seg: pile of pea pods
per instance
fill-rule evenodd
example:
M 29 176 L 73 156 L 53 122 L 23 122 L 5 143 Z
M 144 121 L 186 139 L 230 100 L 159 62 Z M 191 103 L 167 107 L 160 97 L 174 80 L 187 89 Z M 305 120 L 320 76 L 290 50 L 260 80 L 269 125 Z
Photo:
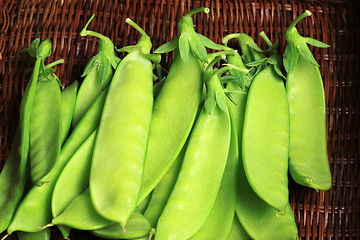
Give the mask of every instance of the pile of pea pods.
M 71 229 L 85 230 L 98 237 L 108 239 L 189 239 L 193 240 L 278 239 L 298 239 L 298 233 L 293 213 L 289 203 L 288 174 L 299 184 L 318 190 L 327 190 L 332 186 L 327 154 L 324 89 L 318 65 L 307 45 L 330 47 L 314 39 L 300 36 L 294 25 L 311 13 L 307 10 L 292 22 L 285 33 L 287 44 L 283 57 L 277 50 L 278 44 L 270 41 L 263 31 L 260 35 L 270 48 L 262 51 L 251 37 L 243 33 L 229 34 L 220 45 L 194 31 L 192 15 L 200 12 L 209 13 L 209 8 L 197 8 L 184 15 L 178 23 L 179 36 L 152 52 L 152 43 L 149 36 L 129 18 L 125 21 L 141 33 L 141 37 L 136 45 L 116 49 L 109 38 L 87 29 L 92 17 L 81 32 L 80 36 L 94 36 L 100 39 L 98 52 L 85 67 L 81 85 L 76 81 L 62 90 L 54 68 L 61 60 L 45 65 L 44 60 L 52 53 L 50 40 L 35 39 L 25 50 L 36 62 L 21 102 L 19 123 L 6 163 L 0 175 L 0 232 L 7 232 L 3 239 L 16 232 L 18 239 L 50 239 L 52 226 L 57 226 L 65 240 L 69 238 Z M 162 53 L 175 50 L 175 55 L 168 73 L 160 65 Z M 226 46 L 231 39 L 237 39 L 241 52 Z M 117 57 L 115 50 L 126 53 L 123 59 Z M 207 49 L 217 50 L 209 54 Z

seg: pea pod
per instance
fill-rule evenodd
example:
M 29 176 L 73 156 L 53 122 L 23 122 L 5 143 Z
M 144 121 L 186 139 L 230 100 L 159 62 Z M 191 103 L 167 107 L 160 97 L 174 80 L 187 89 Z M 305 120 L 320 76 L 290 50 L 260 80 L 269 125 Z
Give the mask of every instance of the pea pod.
M 143 172 L 143 168 L 148 142 L 149 130 L 153 104 L 153 82 L 152 63 L 149 58 L 156 58 L 156 56 L 150 55 L 151 43 L 149 36 L 131 20 L 127 18 L 126 22 L 137 29 L 142 35 L 137 45 L 133 47 L 123 48 L 131 52 L 119 63 L 111 82 L 105 102 L 97 135 L 94 150 L 92 164 L 90 174 L 90 192 L 92 201 L 96 210 L 104 217 L 115 222 L 119 222 L 124 228 L 128 219 L 135 210 L 137 206 Z
M 187 239 L 197 232 L 204 223 L 209 214 L 214 203 L 219 189 L 229 151 L 231 127 L 229 113 L 226 104 L 226 97 L 221 86 L 217 75 L 215 74 L 206 80 L 207 84 L 207 99 L 191 134 L 181 169 L 176 183 L 157 225 L 156 239 Z
M 149 223 L 148 222 L 139 212 L 135 211 L 128 220 L 126 228 L 126 232 L 124 232 L 124 230 L 121 226 L 121 225 L 117 223 L 104 228 L 91 231 L 90 232 L 94 235 L 102 238 L 111 239 L 134 239 L 141 238 L 148 235 L 152 235 L 152 230 Z M 151 237 L 146 238 L 151 240 Z
M 36 60 L 32 76 L 26 88 L 20 104 L 20 115 L 19 126 L 14 138 L 7 161 L 0 175 L 0 232 L 3 232 L 9 225 L 12 219 L 17 206 L 20 201 L 23 194 L 26 178 L 27 164 L 28 166 L 30 121 L 33 103 L 35 97 L 36 87 L 41 68 L 43 68 L 43 62 L 46 57 L 50 55 L 51 51 L 51 44 L 49 40 L 45 40 L 40 45 L 40 39 L 35 39 L 28 50 L 32 57 L 36 57 Z
M 237 217 L 235 216 L 232 224 L 231 229 L 228 236 L 227 235 L 227 240 L 249 240 L 251 239 L 248 234 L 247 234 L 245 230 L 240 223 Z
M 139 203 L 150 193 L 159 182 L 168 170 L 180 152 L 191 130 L 197 114 L 200 102 L 203 86 L 201 79 L 203 70 L 202 71 L 201 61 L 207 62 L 207 56 L 205 46 L 220 49 L 215 43 L 203 36 L 196 33 L 193 26 L 193 22 L 191 16 L 195 13 L 203 11 L 207 13 L 211 10 L 207 8 L 198 8 L 184 15 L 179 22 L 179 35 L 173 40 L 156 49 L 154 53 L 164 53 L 176 49 L 174 58 L 167 77 L 154 103 L 154 108 L 151 122 L 148 149 L 145 162 L 143 179 L 139 199 Z
M 38 232 L 33 233 L 27 232 L 17 232 L 17 239 L 20 240 L 50 240 L 51 234 L 51 230 L 49 229 L 45 229 Z
M 60 143 L 63 144 L 68 134 L 73 116 L 76 98 L 76 95 L 78 87 L 78 83 L 79 82 L 75 81 L 73 83 L 64 89 L 61 93 L 61 119 L 62 117 L 61 124 L 61 139 Z
M 287 44 L 284 56 L 284 66 L 287 73 L 286 89 L 290 112 L 290 131 L 289 168 L 292 178 L 299 184 L 316 189 L 323 190 L 327 190 L 331 188 L 332 181 L 327 152 L 326 121 L 326 114 L 325 97 L 322 78 L 319 70 L 319 66 L 307 46 L 307 43 L 319 47 L 328 47 L 330 46 L 313 39 L 300 36 L 295 26 L 303 18 L 312 14 L 307 10 L 297 18 L 287 29 L 285 33 Z
M 120 59 L 116 57 L 114 50 L 114 45 L 110 39 L 98 33 L 91 31 L 87 30 L 87 28 L 90 23 L 95 16 L 95 14 L 93 14 L 80 34 L 81 36 L 85 36 L 89 35 L 97 37 L 100 39 L 99 44 L 99 52 L 94 56 L 90 60 L 86 66 L 82 75 L 82 77 L 86 76 L 85 77 L 78 91 L 76 101 L 73 119 L 72 124 L 72 129 L 75 127 L 97 97 L 109 84 L 112 78 L 113 74 L 113 67 L 115 70 L 120 61 Z
M 30 149 L 29 154 L 30 158 L 31 178 L 36 185 L 41 185 L 48 180 L 51 171 L 57 163 L 59 158 L 61 143 L 60 144 L 61 132 L 61 93 L 59 85 L 60 84 L 59 80 L 55 74 L 51 73 L 52 69 L 48 68 L 43 71 L 49 72 L 39 77 L 30 120 Z
M 231 119 L 231 136 L 230 145 L 227 162 L 225 168 L 218 193 L 217 194 L 216 199 L 210 213 L 202 227 L 189 239 L 194 240 L 198 239 L 201 240 L 205 239 L 212 240 L 210 239 L 217 240 L 223 239 L 225 240 L 230 231 L 231 227 L 234 217 L 235 213 L 236 195 L 237 190 L 236 177 L 236 169 L 237 162 L 239 155 L 238 150 L 237 135 L 235 126 L 235 122 Z
M 8 235 L 15 231 L 36 232 L 41 230 L 38 227 L 44 226 L 51 221 L 51 198 L 54 186 L 57 179 L 63 168 L 69 160 L 84 142 L 98 126 L 102 108 L 107 91 L 105 89 L 99 96 L 65 142 L 61 150 L 59 161 L 50 177 L 48 184 L 45 184 L 40 187 L 33 187 L 27 194 L 17 209 L 14 217 L 8 229 Z
M 91 202 L 89 189 L 87 188 L 83 193 L 73 199 L 65 209 L 62 213 L 55 217 L 53 219 L 51 224 L 47 225 L 47 227 L 54 225 L 60 225 L 82 230 L 93 230 L 103 228 L 113 224 L 113 222 L 109 220 L 104 218 L 96 212 Z
M 90 167 L 95 139 L 96 135 L 96 129 L 89 137 L 85 142 L 81 148 L 82 154 L 77 157 L 72 157 L 65 166 L 58 178 L 55 184 L 53 191 L 51 200 L 51 204 L 52 216 L 56 217 L 60 214 L 65 210 L 72 200 L 82 193 L 88 188 L 89 184 L 89 180 Z M 69 228 L 57 224 L 65 239 L 68 238 L 70 230 Z

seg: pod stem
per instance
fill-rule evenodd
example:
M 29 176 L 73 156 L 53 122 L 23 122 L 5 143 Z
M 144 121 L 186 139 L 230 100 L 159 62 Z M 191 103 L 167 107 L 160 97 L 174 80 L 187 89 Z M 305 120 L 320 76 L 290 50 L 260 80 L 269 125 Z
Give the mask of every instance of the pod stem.
M 269 47 L 272 47 L 273 44 L 272 43 L 268 37 L 263 30 L 261 33 L 260 31 L 260 35 Z
M 226 59 L 226 55 L 220 54 L 220 55 L 215 57 L 206 67 L 205 71 L 209 71 L 208 70 L 213 68 L 213 67 L 218 61 Z
M 52 68 L 53 67 L 59 64 L 60 64 L 64 63 L 64 59 L 60 59 L 58 60 L 53 62 L 48 64 L 48 65 L 45 66 L 46 69 Z
M 144 30 L 137 24 L 129 18 L 126 18 L 125 22 L 130 25 L 130 26 L 134 28 L 143 36 L 148 36 Z
M 200 7 L 195 9 L 194 9 L 184 15 L 184 17 L 190 17 L 195 14 L 199 12 L 209 13 L 210 11 L 210 9 L 205 7 Z
M 307 10 L 304 12 L 295 19 L 288 27 L 288 29 L 292 29 L 295 28 L 296 24 L 306 17 L 309 16 L 311 16 L 312 13 L 308 10 Z
M 9 233 L 5 235 L 1 240 L 5 240 L 6 238 L 10 236 L 10 234 Z
M 46 228 L 54 226 L 54 224 L 52 223 L 50 223 L 42 227 L 39 227 L 37 228 L 42 230 Z
M 80 33 L 81 34 L 79 35 L 83 37 L 88 35 L 97 37 L 102 40 L 107 40 L 109 39 L 105 36 L 99 33 L 89 30 L 87 30 L 87 28 L 94 17 L 95 17 L 95 12 L 88 21 L 85 26 Z
M 222 42 L 226 47 L 229 40 L 230 41 L 232 39 L 240 37 L 241 36 L 240 34 L 242 33 L 232 33 L 234 34 L 230 34 L 226 36 L 223 38 L 222 37 Z

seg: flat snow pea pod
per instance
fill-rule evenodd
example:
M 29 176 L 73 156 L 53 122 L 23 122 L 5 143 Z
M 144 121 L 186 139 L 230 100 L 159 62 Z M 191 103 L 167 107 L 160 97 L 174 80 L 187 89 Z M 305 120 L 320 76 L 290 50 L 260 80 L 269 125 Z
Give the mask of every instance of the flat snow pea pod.
M 283 211 L 287 205 L 288 201 L 288 159 L 289 125 L 289 112 L 285 88 L 282 80 L 269 65 L 256 76 L 250 88 L 247 100 L 244 121 L 242 141 L 242 156 L 245 172 L 250 184 L 259 197 L 279 211 Z
M 20 240 L 50 240 L 51 234 L 51 230 L 49 229 L 45 229 L 38 232 L 33 233 L 31 232 L 20 232 L 22 231 L 17 232 L 17 239 Z
M 70 85 L 61 91 L 61 119 L 62 117 L 61 124 L 61 139 L 60 143 L 63 144 L 66 139 L 68 135 L 72 120 L 73 117 L 77 93 L 78 85 L 78 81 L 75 81 Z
M 82 193 L 87 189 L 89 185 L 89 181 L 90 167 L 95 139 L 97 130 L 95 130 L 84 143 L 81 148 L 82 154 L 77 157 L 72 157 L 67 163 L 58 178 L 56 182 L 52 193 L 51 206 L 52 216 L 56 217 L 63 212 L 73 199 Z M 57 224 L 59 229 L 62 233 L 64 238 L 68 238 L 69 236 L 70 229 L 61 225 Z
M 304 37 L 300 36 L 295 26 L 301 19 L 312 14 L 307 10 L 294 21 L 287 29 L 285 35 L 288 44 L 285 51 L 284 60 L 284 65 L 287 72 L 286 89 L 290 112 L 290 133 L 289 168 L 292 178 L 299 184 L 316 189 L 323 190 L 327 190 L 331 188 L 332 181 L 327 152 L 326 107 L 323 83 L 317 62 L 313 57 L 306 43 L 320 47 L 329 47 L 329 46 L 314 39 Z
M 142 29 L 129 19 L 125 21 L 130 24 L 138 30 L 142 35 L 137 45 L 123 49 L 131 52 L 120 62 L 117 68 L 112 79 L 105 102 L 97 135 L 94 150 L 90 174 L 90 193 L 92 201 L 96 210 L 104 217 L 115 222 L 119 222 L 124 228 L 128 219 L 135 210 L 137 206 L 143 171 L 144 164 L 148 142 L 149 131 L 153 105 L 153 78 L 151 58 L 159 55 L 149 55 L 152 44 L 149 37 Z
M 103 217 L 97 213 L 92 204 L 90 197 L 90 193 L 88 187 L 83 193 L 73 199 L 60 215 L 53 218 L 51 224 L 47 225 L 47 227 L 55 225 L 62 225 L 81 230 L 93 230 L 103 228 L 112 225 L 114 222 Z
M 95 14 L 93 14 L 80 34 L 82 37 L 89 35 L 97 37 L 100 39 L 99 44 L 99 52 L 94 56 L 90 60 L 86 66 L 82 75 L 82 77 L 86 76 L 85 77 L 81 84 L 77 95 L 74 114 L 72 124 L 72 129 L 75 127 L 97 97 L 109 84 L 112 78 L 113 74 L 113 69 L 117 69 L 116 68 L 120 61 L 120 59 L 116 57 L 114 50 L 114 45 L 110 39 L 98 33 L 91 31 L 87 30 L 87 28 L 90 23 L 95 16 Z
M 232 224 L 231 229 L 226 239 L 229 240 L 249 240 L 251 239 L 249 235 L 247 234 L 245 230 L 242 226 L 237 217 L 235 216 Z
M 15 213 L 14 217 L 12 221 L 7 230 L 8 234 L 10 234 L 15 231 L 33 232 L 37 232 L 41 230 L 39 227 L 41 227 L 47 224 L 51 221 L 52 217 L 51 210 L 51 200 L 52 194 L 56 180 L 64 167 L 69 160 L 71 156 L 74 158 L 81 157 L 85 154 L 87 154 L 87 149 L 82 148 L 87 144 L 78 144 L 79 140 L 70 136 L 63 148 L 59 161 L 49 179 L 49 183 L 44 184 L 40 187 L 35 186 L 32 188 L 30 190 L 21 202 Z M 71 153 L 71 147 L 70 149 L 66 147 L 67 144 L 76 145 L 80 145 L 75 153 Z M 80 123 L 77 128 L 81 127 Z M 73 131 L 72 135 L 76 133 Z
M 146 210 L 149 204 L 151 197 L 152 193 L 148 195 L 138 206 L 138 209 L 143 215 Z
M 98 237 L 104 238 L 107 239 L 132 239 L 141 238 L 148 235 L 152 230 L 150 225 L 144 216 L 140 213 L 136 211 L 131 215 L 131 216 L 128 221 L 126 227 L 126 232 L 124 232 L 124 230 L 120 224 L 116 223 L 107 227 L 101 229 L 90 231 L 93 234 Z M 151 238 L 146 238 L 149 239 Z
M 40 76 L 38 82 L 31 115 L 30 124 L 30 149 L 29 153 L 30 159 L 30 170 L 32 182 L 36 185 L 41 185 L 48 180 L 51 171 L 58 161 L 60 152 L 61 145 L 60 141 L 61 135 L 61 93 L 59 83 L 59 79 L 53 74 L 45 74 L 48 76 Z M 48 71 L 49 69 L 44 70 Z
M 237 167 L 237 163 L 239 155 L 238 149 L 237 136 L 235 122 L 232 120 L 230 145 L 228 157 L 226 165 L 217 196 L 213 206 L 210 213 L 202 227 L 189 239 L 194 240 L 201 240 L 205 239 L 210 240 L 221 240 L 221 239 L 225 240 L 230 231 L 232 223 L 234 218 L 235 212 L 236 198 L 237 186 L 236 182 L 237 172 L 236 174 Z
M 177 181 L 157 225 L 157 231 L 155 236 L 157 240 L 166 239 L 187 239 L 197 232 L 206 220 L 213 206 L 218 192 L 228 156 L 229 150 L 231 130 L 229 113 L 226 104 L 226 97 L 222 90 L 219 80 L 215 74 L 210 80 L 206 80 L 208 88 L 207 97 L 206 101 L 213 101 L 212 97 L 218 96 L 214 107 L 207 108 L 212 105 L 206 102 L 196 122 L 188 143 L 183 162 Z M 221 103 L 225 104 L 225 109 L 219 109 L 222 105 Z M 218 91 L 219 87 L 221 91 Z
M 17 206 L 21 199 L 26 181 L 26 173 L 28 164 L 30 121 L 33 103 L 35 96 L 37 82 L 40 73 L 40 69 L 44 68 L 44 59 L 51 54 L 51 44 L 49 40 L 44 40 L 40 45 L 40 39 L 35 39 L 27 50 L 32 57 L 36 58 L 34 69 L 30 80 L 26 88 L 20 104 L 19 117 L 19 126 L 6 163 L 0 175 L 0 232 L 3 232 L 9 225 Z
M 164 53 L 176 49 L 175 56 L 166 79 L 154 103 L 154 108 L 151 122 L 148 148 L 145 162 L 143 179 L 139 199 L 139 203 L 151 192 L 168 170 L 181 150 L 186 141 L 191 130 L 197 114 L 200 102 L 203 87 L 203 83 L 201 79 L 203 70 L 199 59 L 207 62 L 206 51 L 204 44 L 199 40 L 200 47 L 195 48 L 189 42 L 189 37 L 199 38 L 193 27 L 193 23 L 191 15 L 199 11 L 203 11 L 208 12 L 208 9 L 200 8 L 192 11 L 182 17 L 179 23 L 179 36 L 175 39 L 163 45 L 156 50 L 155 53 Z M 199 57 L 205 50 L 205 57 Z
M 151 226 L 155 228 L 157 224 L 159 218 L 168 200 L 177 179 L 182 163 L 186 148 L 186 144 L 175 160 L 172 165 L 164 176 L 154 189 L 151 195 L 151 198 L 148 206 L 144 214 L 144 216 L 149 222 Z

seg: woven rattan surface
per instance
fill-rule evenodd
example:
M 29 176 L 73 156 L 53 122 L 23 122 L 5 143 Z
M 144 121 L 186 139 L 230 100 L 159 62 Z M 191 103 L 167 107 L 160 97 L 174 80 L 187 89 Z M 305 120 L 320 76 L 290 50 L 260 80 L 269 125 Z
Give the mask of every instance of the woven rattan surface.
M 265 43 L 259 39 L 259 32 L 264 30 L 272 41 L 279 40 L 281 53 L 285 46 L 284 32 L 286 27 L 294 18 L 308 8 L 314 14 L 297 25 L 300 34 L 318 39 L 331 45 L 330 49 L 311 48 L 319 64 L 325 84 L 328 138 L 328 150 L 333 182 L 331 190 L 318 192 L 298 185 L 290 180 L 290 200 L 301 239 L 360 239 L 360 158 L 359 154 L 360 118 L 360 47 L 360 8 L 356 1 L 342 1 L 338 0 L 324 1 L 252 0 L 247 1 L 233 0 L 197 1 L 129 0 L 77 0 L 60 0 L 56 1 L 38 0 L 22 0 L 16 1 L 2 0 L 0 12 L 0 51 L 1 55 L 0 70 L 0 170 L 5 163 L 14 134 L 18 119 L 19 103 L 32 69 L 32 65 L 26 65 L 24 55 L 15 55 L 19 50 L 28 46 L 34 38 L 50 38 L 53 45 L 53 54 L 47 61 L 63 58 L 66 62 L 59 67 L 56 72 L 65 87 L 75 80 L 79 79 L 86 63 L 97 51 L 97 40 L 92 37 L 82 38 L 79 33 L 93 12 L 97 16 L 88 28 L 109 36 L 117 47 L 135 43 L 140 35 L 124 23 L 125 18 L 129 17 L 142 26 L 151 37 L 156 47 L 174 38 L 177 33 L 177 22 L 183 14 L 198 6 L 208 6 L 211 10 L 210 14 L 197 14 L 194 21 L 198 32 L 220 43 L 222 38 L 229 33 L 244 32 L 250 35 L 265 48 Z M 70 236 L 71 240 L 84 239 L 97 239 L 90 234 L 75 230 Z M 163 65 L 169 67 L 173 55 L 163 55 Z M 61 239 L 59 232 L 54 229 L 52 239 Z

